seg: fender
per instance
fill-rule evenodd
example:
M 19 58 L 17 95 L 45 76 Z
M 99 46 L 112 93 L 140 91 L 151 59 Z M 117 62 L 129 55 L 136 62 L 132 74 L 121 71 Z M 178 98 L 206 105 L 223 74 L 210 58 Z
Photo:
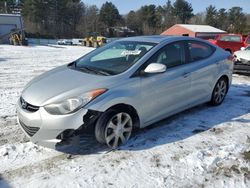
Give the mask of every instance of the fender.
M 117 90 L 112 90 L 112 92 L 108 92 L 102 95 L 95 99 L 90 103 L 83 108 L 85 108 L 97 111 L 103 112 L 110 108 L 110 107 L 114 106 L 118 104 L 124 104 L 129 105 L 135 108 L 140 118 L 140 109 L 139 111 L 140 106 L 138 98 L 140 97 L 140 92 L 135 92 L 138 90 L 131 89 L 133 90 L 123 89 L 119 89 Z

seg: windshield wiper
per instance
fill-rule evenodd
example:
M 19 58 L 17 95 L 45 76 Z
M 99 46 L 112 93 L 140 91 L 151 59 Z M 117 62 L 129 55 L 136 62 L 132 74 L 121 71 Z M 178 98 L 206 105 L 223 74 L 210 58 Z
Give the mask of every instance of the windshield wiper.
M 108 76 L 111 75 L 111 74 L 103 70 L 102 70 L 95 68 L 85 66 L 83 67 L 77 67 L 81 70 L 85 70 L 84 71 L 88 72 L 92 73 L 91 72 L 96 74 Z

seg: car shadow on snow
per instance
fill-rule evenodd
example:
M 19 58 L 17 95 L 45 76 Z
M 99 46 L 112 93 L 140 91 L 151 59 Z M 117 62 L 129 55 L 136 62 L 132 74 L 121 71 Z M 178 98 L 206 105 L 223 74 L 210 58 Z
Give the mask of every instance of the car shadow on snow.
M 0 187 L 3 188 L 11 188 L 11 187 L 8 183 L 2 176 L 0 173 Z
M 250 113 L 250 97 L 246 93 L 250 92 L 250 86 L 242 84 L 234 84 L 230 89 L 226 98 L 224 102 L 219 106 L 213 107 L 207 104 L 204 104 L 185 111 L 177 114 L 169 118 L 167 118 L 159 122 L 153 124 L 143 129 L 135 130 L 131 138 L 127 144 L 118 148 L 121 150 L 143 150 L 151 148 L 158 146 L 180 141 L 199 133 L 206 131 L 210 131 L 216 133 L 224 132 L 216 127 L 224 122 L 229 124 L 237 122 L 242 123 L 249 123 L 250 121 L 241 116 Z M 75 147 L 70 147 L 69 146 L 70 150 L 59 149 L 61 151 L 67 153 L 83 155 L 88 154 L 95 153 L 104 152 L 108 151 L 107 147 L 103 145 L 98 144 L 95 140 L 94 135 L 89 135 L 87 136 L 82 136 L 80 139 L 80 144 Z
M 82 134 L 74 137 L 67 141 L 67 143 L 63 143 L 63 145 L 58 145 L 56 146 L 56 150 L 64 153 L 75 155 L 85 155 L 98 153 L 107 152 L 109 151 L 106 146 L 97 142 L 93 133 L 92 134 L 88 133 L 84 133 Z
M 7 57 L 0 57 L 0 63 L 5 62 L 9 63 L 6 61 L 15 60 L 18 58 Z
M 10 58 L 0 58 L 0 63 L 8 60 Z

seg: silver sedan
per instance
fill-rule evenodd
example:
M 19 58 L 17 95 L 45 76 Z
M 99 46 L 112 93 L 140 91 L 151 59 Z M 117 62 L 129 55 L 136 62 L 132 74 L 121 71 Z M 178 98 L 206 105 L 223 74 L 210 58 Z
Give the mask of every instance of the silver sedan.
M 107 144 L 111 149 L 127 142 L 134 128 L 142 128 L 184 110 L 205 102 L 209 102 L 213 105 L 220 105 L 223 101 L 231 84 L 233 65 L 231 54 L 203 40 L 186 37 L 162 36 L 142 36 L 122 39 L 113 42 L 103 47 L 97 49 L 69 64 L 54 69 L 36 78 L 27 84 L 17 104 L 18 121 L 23 130 L 32 142 L 48 147 L 54 147 L 72 137 L 85 131 L 93 131 L 98 142 Z

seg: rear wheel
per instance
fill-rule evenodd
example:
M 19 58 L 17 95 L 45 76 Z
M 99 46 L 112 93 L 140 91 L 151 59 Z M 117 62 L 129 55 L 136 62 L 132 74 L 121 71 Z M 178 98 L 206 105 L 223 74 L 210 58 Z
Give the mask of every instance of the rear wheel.
M 232 53 L 231 49 L 225 49 L 225 51 L 228 51 L 231 55 Z
M 220 78 L 217 82 L 214 88 L 212 96 L 210 103 L 215 106 L 220 105 L 223 101 L 224 100 L 228 90 L 228 84 L 226 79 L 224 78 Z
M 105 143 L 111 148 L 116 148 L 121 145 L 125 144 L 129 139 L 131 135 L 133 127 L 133 122 L 132 118 L 130 114 L 124 111 L 108 110 L 98 119 L 95 129 L 95 134 L 97 141 L 101 143 Z

